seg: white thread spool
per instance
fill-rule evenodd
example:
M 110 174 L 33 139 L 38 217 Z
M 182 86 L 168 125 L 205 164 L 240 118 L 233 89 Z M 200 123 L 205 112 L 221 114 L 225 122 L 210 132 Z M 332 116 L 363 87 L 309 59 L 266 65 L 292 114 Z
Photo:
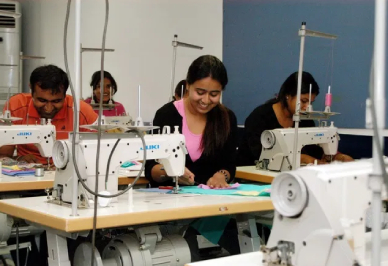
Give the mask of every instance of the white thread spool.
M 44 168 L 42 167 L 39 167 L 35 168 L 35 176 L 38 177 L 43 177 L 44 175 Z
M 113 198 L 98 197 L 98 203 L 100 206 L 101 207 L 107 207 L 110 203 L 112 199 Z M 100 192 L 99 193 L 99 194 L 108 196 L 112 194 L 108 191 L 102 191 Z

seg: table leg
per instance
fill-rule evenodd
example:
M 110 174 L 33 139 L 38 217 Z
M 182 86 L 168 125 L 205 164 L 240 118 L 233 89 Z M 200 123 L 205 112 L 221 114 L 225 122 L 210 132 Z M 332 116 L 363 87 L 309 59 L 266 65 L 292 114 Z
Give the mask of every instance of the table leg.
M 48 230 L 46 232 L 47 237 L 48 255 L 49 253 L 48 258 L 49 266 L 71 266 L 69 258 L 67 245 L 67 241 L 65 236 L 58 235 Z
M 251 215 L 245 214 L 236 215 L 237 228 L 238 232 L 238 237 L 240 249 L 241 254 L 260 250 L 261 240 L 258 234 L 257 230 L 255 217 Z

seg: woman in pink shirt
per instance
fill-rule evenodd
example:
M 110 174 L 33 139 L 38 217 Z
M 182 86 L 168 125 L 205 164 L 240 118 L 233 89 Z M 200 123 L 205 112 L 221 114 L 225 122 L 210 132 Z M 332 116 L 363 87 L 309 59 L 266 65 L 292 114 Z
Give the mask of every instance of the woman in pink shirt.
M 237 121 L 234 113 L 220 102 L 221 95 L 228 82 L 227 72 L 223 63 L 213 55 L 205 55 L 197 58 L 189 67 L 186 78 L 186 94 L 183 99 L 168 103 L 159 109 L 156 113 L 152 124 L 161 128 L 165 126 L 178 126 L 179 132 L 183 134 L 188 152 L 185 163 L 186 168 L 183 176 L 179 177 L 180 184 L 185 185 L 203 184 L 213 188 L 225 188 L 229 186 L 229 182 L 233 181 L 236 171 Z M 189 246 L 193 262 L 201 259 L 198 247 L 197 236 L 200 233 L 213 243 L 225 248 L 232 255 L 240 253 L 237 236 L 236 222 L 227 216 L 219 217 L 202 218 L 191 223 L 185 234 L 185 238 Z M 153 160 L 147 160 L 145 168 L 145 175 L 152 187 L 169 186 L 174 184 L 162 165 Z
M 104 88 L 102 94 L 103 104 L 108 104 L 111 99 L 111 95 L 113 96 L 117 91 L 117 85 L 115 80 L 112 75 L 108 72 L 104 70 Z M 95 103 L 99 103 L 101 98 L 101 91 L 100 87 L 101 79 L 101 71 L 97 71 L 92 75 L 92 79 L 90 85 L 93 90 L 93 99 Z M 112 99 L 112 103 L 114 104 L 114 108 L 104 107 L 103 114 L 105 116 L 117 116 L 126 114 L 124 106 L 120 103 Z M 92 98 L 90 97 L 85 100 L 85 102 L 91 104 Z M 93 108 L 97 114 L 99 112 L 98 108 Z
M 186 172 L 179 180 L 180 184 L 189 185 L 197 183 L 207 185 L 213 188 L 226 188 L 234 178 L 236 169 L 237 125 L 236 117 L 232 111 L 220 103 L 221 95 L 228 82 L 227 72 L 223 63 L 216 56 L 204 55 L 193 61 L 188 70 L 186 80 L 186 96 L 181 100 L 167 103 L 156 112 L 152 125 L 161 127 L 166 126 L 178 126 L 179 130 L 184 136 L 188 153 L 186 157 Z M 172 178 L 168 177 L 164 167 L 154 161 L 148 160 L 145 167 L 145 175 L 153 187 L 173 185 Z

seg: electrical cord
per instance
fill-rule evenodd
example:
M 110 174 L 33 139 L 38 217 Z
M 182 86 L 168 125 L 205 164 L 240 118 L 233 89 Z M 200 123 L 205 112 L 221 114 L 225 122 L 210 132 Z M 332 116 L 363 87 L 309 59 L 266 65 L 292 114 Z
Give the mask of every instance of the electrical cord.
M 118 193 L 111 195 L 102 195 L 98 193 L 98 179 L 99 159 L 99 155 L 101 135 L 101 122 L 102 106 L 102 102 L 100 102 L 99 110 L 98 127 L 98 138 L 96 162 L 96 170 L 97 180 L 96 184 L 95 191 L 91 190 L 85 183 L 82 178 L 80 173 L 75 155 L 77 129 L 75 126 L 73 129 L 72 140 L 72 159 L 74 167 L 77 177 L 79 181 L 86 191 L 95 196 L 94 205 L 93 230 L 92 243 L 92 266 L 94 265 L 95 241 L 96 224 L 97 216 L 97 201 L 98 197 L 109 198 L 117 197 L 125 193 L 131 189 L 137 182 L 145 168 L 145 163 L 143 163 L 141 168 L 138 174 L 133 183 L 124 190 Z M 70 88 L 73 95 L 75 96 L 75 92 L 72 81 L 68 65 L 67 50 L 67 31 L 71 4 L 71 0 L 68 0 L 64 29 L 64 56 L 65 66 L 69 81 Z M 106 34 L 109 10 L 109 2 L 110 1 L 106 0 L 106 12 L 104 30 L 102 47 L 101 68 L 101 84 L 100 88 L 103 88 L 103 67 L 105 47 Z M 136 129 L 135 131 L 141 139 L 143 146 L 143 162 L 147 161 L 146 160 L 146 145 L 144 137 L 142 132 Z M 74 121 L 78 121 L 78 110 L 77 103 L 75 97 L 73 97 L 74 115 L 75 118 Z M 107 180 L 108 176 L 104 179 Z
M 79 169 L 77 161 L 75 157 L 75 146 L 77 130 L 76 128 L 73 128 L 72 141 L 72 159 L 77 177 L 79 181 L 86 191 L 92 195 L 96 195 L 103 198 L 110 198 L 117 197 L 125 193 L 135 185 L 140 177 L 145 168 L 145 164 L 143 163 L 141 168 L 138 174 L 135 178 L 133 182 L 124 190 L 116 194 L 112 195 L 107 195 L 97 194 L 89 188 L 82 178 Z M 64 46 L 65 64 L 66 72 L 68 76 L 70 89 L 72 94 L 75 95 L 75 93 L 68 65 L 67 52 L 67 29 L 69 17 L 71 0 L 68 1 L 67 11 L 65 21 L 65 27 Z M 143 132 L 137 129 L 132 129 L 142 140 L 143 148 L 144 152 L 146 144 L 143 136 Z M 75 98 L 73 97 L 74 112 L 77 113 L 78 111 Z M 146 152 L 143 153 L 143 162 L 147 161 L 146 160 Z M 75 118 L 78 119 L 78 117 Z
M 27 247 L 26 254 L 26 258 L 24 266 L 27 266 L 29 255 L 30 249 L 31 248 Z
M 73 128 L 72 141 L 72 159 L 77 177 L 79 181 L 86 191 L 92 195 L 104 198 L 110 198 L 117 197 L 125 193 L 135 185 L 140 177 L 145 168 L 145 164 L 143 163 L 141 168 L 133 183 L 124 190 L 118 193 L 111 195 L 104 195 L 96 193 L 88 187 L 82 178 L 79 169 L 77 161 L 75 157 L 75 146 L 77 130 L 76 128 Z M 75 95 L 75 93 L 71 78 L 70 73 L 68 66 L 67 53 L 67 44 L 66 46 L 67 38 L 67 28 L 69 16 L 70 4 L 71 0 L 68 0 L 68 11 L 66 15 L 65 26 L 65 33 L 64 44 L 65 50 L 65 65 L 67 74 L 69 79 L 69 83 L 72 94 Z M 146 151 L 145 146 L 146 146 L 143 134 L 140 130 L 134 129 L 132 130 L 141 138 L 143 146 L 143 150 Z M 77 113 L 78 111 L 75 98 L 73 97 L 74 112 Z M 146 152 L 143 153 L 143 162 L 147 161 L 146 160 Z M 78 117 L 75 118 L 78 119 Z
M 95 246 L 96 238 L 97 216 L 98 193 L 99 169 L 100 150 L 101 146 L 101 124 L 103 112 L 102 111 L 102 106 L 103 100 L 100 98 L 99 105 L 98 127 L 97 134 L 97 142 L 96 165 L 96 171 L 95 175 L 96 175 L 95 181 L 94 208 L 93 222 L 92 241 L 91 266 L 94 266 Z M 109 15 L 109 2 L 110 1 L 106 0 L 105 17 L 102 42 L 101 57 L 101 65 L 100 72 L 101 70 L 100 83 L 100 92 L 104 90 L 104 64 L 105 48 L 107 28 L 108 21 Z
M 116 148 L 118 144 L 121 140 L 122 139 L 117 139 L 117 140 L 114 145 L 109 155 L 108 160 L 107 166 L 106 169 L 106 173 L 105 186 L 105 190 L 109 189 L 108 188 L 107 185 L 108 187 L 108 177 L 110 165 L 111 159 Z
M 18 223 L 15 224 L 16 228 L 16 262 L 17 266 L 20 266 L 19 248 L 19 227 Z
M 121 140 L 122 139 L 118 139 L 115 143 L 109 155 L 108 159 L 107 168 L 106 166 L 105 183 L 105 188 L 107 191 L 108 175 L 109 177 L 110 164 L 112 157 L 117 146 Z M 131 129 L 132 130 L 129 130 L 125 133 L 140 133 L 136 131 Z M 143 145 L 143 151 L 145 147 Z

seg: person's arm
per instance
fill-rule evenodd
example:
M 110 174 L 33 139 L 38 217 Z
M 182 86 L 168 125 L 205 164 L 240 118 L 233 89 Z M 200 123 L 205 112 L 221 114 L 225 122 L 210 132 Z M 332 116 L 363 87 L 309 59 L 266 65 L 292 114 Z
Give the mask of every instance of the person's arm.
M 152 167 L 151 172 L 151 176 L 153 180 L 157 183 L 162 183 L 173 180 L 172 179 L 172 177 L 168 176 L 162 164 L 157 164 Z M 183 185 L 193 185 L 194 183 L 194 175 L 191 171 L 186 168 L 184 173 L 183 176 L 180 176 L 178 182 Z
M 339 152 L 334 156 L 334 160 L 337 161 L 347 162 L 354 161 L 354 159 L 350 156 Z
M 145 176 L 148 180 L 153 181 L 157 183 L 162 183 L 171 180 L 171 178 L 166 175 L 164 170 L 161 170 L 162 166 L 163 165 L 159 164 L 154 160 L 147 160 L 145 163 Z M 166 121 L 165 120 L 164 115 L 162 114 L 160 108 L 156 113 L 154 118 L 153 121 L 153 126 L 155 126 L 162 127 Z M 152 133 L 157 134 L 158 130 L 159 129 L 154 129 Z
M 172 177 L 167 176 L 167 174 L 162 165 L 158 163 L 154 160 L 147 160 L 145 167 L 145 176 L 147 179 L 156 183 L 162 183 L 172 181 Z M 168 113 L 167 108 L 163 108 L 156 111 L 155 117 L 153 121 L 153 125 L 162 128 L 166 125 L 172 127 L 171 114 Z M 194 175 L 189 169 L 185 168 L 185 172 L 183 176 L 179 177 L 179 184 L 192 185 L 194 182 Z M 158 133 L 158 129 L 155 129 L 154 132 L 156 134 Z
M 97 125 L 98 123 L 98 114 L 94 112 L 94 111 L 91 106 L 83 101 L 80 101 L 80 111 L 79 122 L 79 126 L 86 125 Z M 80 132 L 93 132 L 95 131 L 91 130 L 83 128 L 79 128 Z
M 0 157 L 8 157 L 12 158 L 15 156 L 13 156 L 15 148 L 15 145 L 6 145 L 1 147 L 0 148 Z
M 354 160 L 351 156 L 338 152 L 337 154 L 333 156 L 327 155 L 323 155 L 322 157 L 322 161 L 329 163 L 333 161 L 337 161 L 346 162 L 354 161 Z
M 14 152 L 16 145 L 6 145 L 1 147 L 0 148 L 0 158 L 3 157 L 7 157 L 12 158 L 18 161 L 21 161 L 29 163 L 38 163 L 41 161 L 35 155 L 31 154 L 27 154 L 22 156 L 20 155 L 14 156 Z
M 150 175 L 153 180 L 158 183 L 162 183 L 167 181 L 171 181 L 172 179 L 171 177 L 167 176 L 167 174 L 165 170 L 164 169 L 162 164 L 156 164 L 158 163 L 152 165 L 154 166 L 151 169 L 151 173 Z
M 314 164 L 316 160 L 317 162 L 317 164 L 323 164 L 327 163 L 323 160 L 321 160 L 306 154 L 301 154 L 301 159 L 300 163 L 303 164 Z
M 266 130 L 273 129 L 268 124 L 260 115 L 254 115 L 250 116 L 246 119 L 244 131 L 245 131 L 245 135 L 247 139 L 250 150 L 255 159 L 258 160 L 260 159 L 261 151 L 262 153 L 261 134 Z
M 318 164 L 321 164 L 326 163 L 322 160 L 323 150 L 319 145 L 315 144 L 310 144 L 312 145 L 307 145 L 302 148 L 301 153 L 301 163 L 309 164 L 314 162 L 316 159 Z M 302 120 L 301 125 L 301 127 L 314 127 L 316 126 L 314 121 L 312 120 Z

